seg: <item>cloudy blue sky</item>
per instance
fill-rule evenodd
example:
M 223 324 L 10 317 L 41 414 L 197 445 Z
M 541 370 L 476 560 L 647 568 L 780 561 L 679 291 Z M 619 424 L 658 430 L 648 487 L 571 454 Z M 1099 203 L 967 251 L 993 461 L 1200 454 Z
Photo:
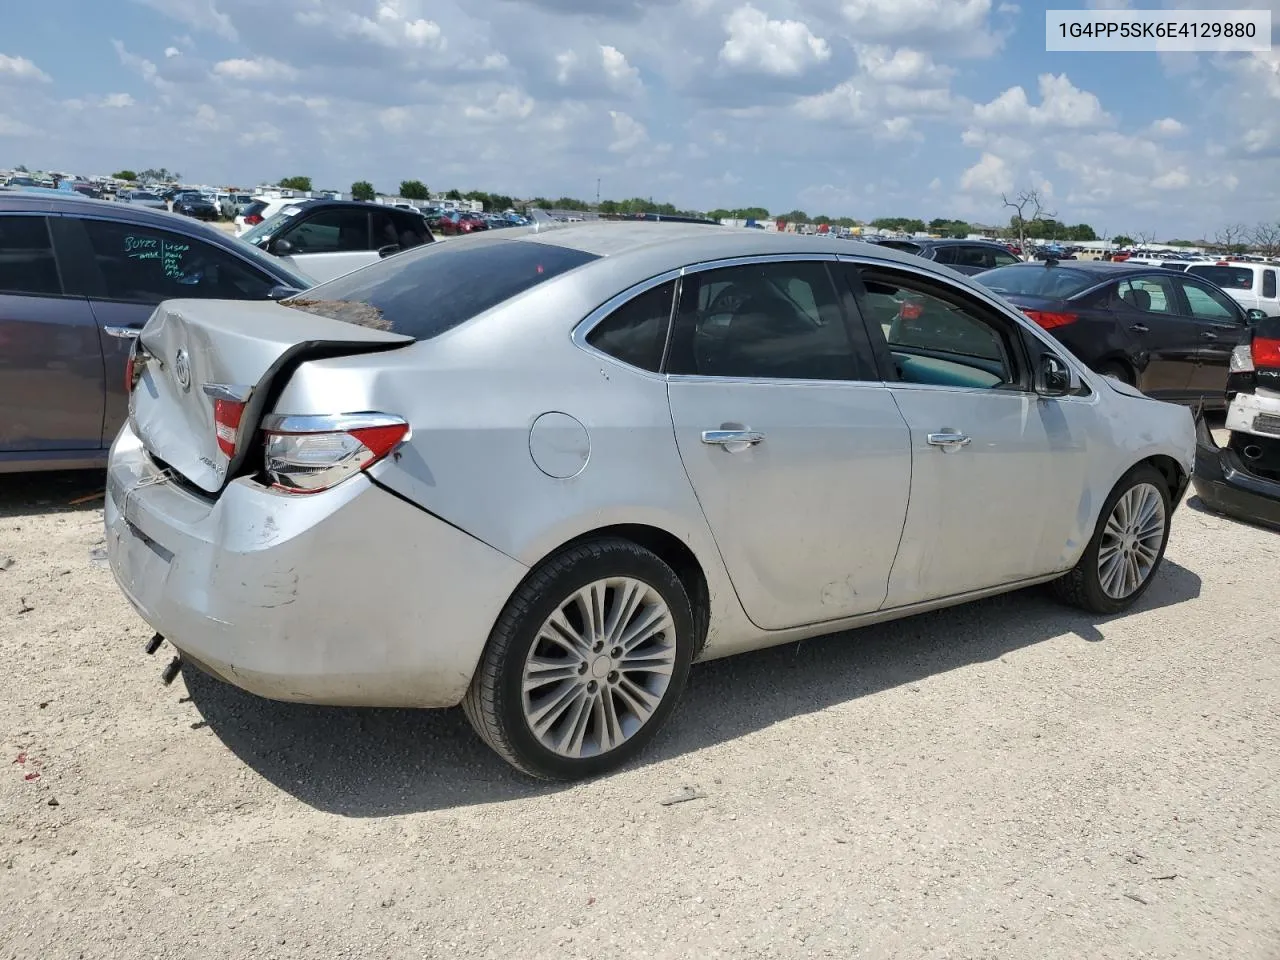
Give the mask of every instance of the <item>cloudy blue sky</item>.
M 1044 4 L 1015 0 L 270 0 L 72 0 L 53 15 L 47 3 L 6 4 L 0 44 L 0 163 L 104 174 L 120 167 L 166 166 L 198 181 L 247 185 L 300 172 L 338 190 L 361 178 L 389 191 L 403 178 L 421 178 L 433 188 L 486 189 L 515 195 L 594 196 L 598 177 L 605 197 L 644 195 L 698 209 L 755 205 L 866 218 L 889 214 L 1001 221 L 1000 193 L 1038 187 L 1061 218 L 1111 232 L 1208 237 L 1226 222 L 1280 218 L 1280 54 L 1069 54 L 1044 52 Z M 1280 26 L 1280 0 L 1176 2 L 1184 8 L 1263 6 Z M 1125 0 L 1092 0 L 1091 6 L 1126 6 Z

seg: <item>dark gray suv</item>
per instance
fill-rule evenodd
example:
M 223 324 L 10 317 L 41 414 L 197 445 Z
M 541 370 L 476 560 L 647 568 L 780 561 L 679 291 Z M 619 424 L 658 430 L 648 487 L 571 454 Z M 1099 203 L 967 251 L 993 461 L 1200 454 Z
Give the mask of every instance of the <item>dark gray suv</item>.
M 1022 262 L 1004 246 L 996 242 L 952 239 L 923 239 L 890 239 L 876 241 L 882 245 L 918 256 L 947 266 L 961 273 L 972 276 L 985 270 Z
M 73 196 L 67 198 L 0 191 L 0 472 L 104 467 L 110 443 L 126 418 L 125 367 L 135 336 L 161 301 L 171 299 L 274 299 L 310 285 L 282 262 L 214 228 L 172 213 Z

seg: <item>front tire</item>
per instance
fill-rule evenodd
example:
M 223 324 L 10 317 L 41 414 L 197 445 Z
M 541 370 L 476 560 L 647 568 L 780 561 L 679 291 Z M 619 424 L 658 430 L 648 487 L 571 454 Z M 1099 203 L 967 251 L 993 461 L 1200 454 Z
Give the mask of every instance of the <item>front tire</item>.
M 1146 464 L 1133 468 L 1116 486 L 1104 504 L 1094 533 L 1076 567 L 1052 584 L 1053 593 L 1062 601 L 1100 615 L 1117 614 L 1131 607 L 1150 586 L 1163 559 L 1168 540 L 1172 512 L 1167 482 L 1157 470 Z
M 506 605 L 495 626 L 462 707 L 472 726 L 486 743 L 513 766 L 532 777 L 553 780 L 571 780 L 599 775 L 622 765 L 639 753 L 668 718 L 685 684 L 695 648 L 694 619 L 687 592 L 673 570 L 655 554 L 631 542 L 612 538 L 583 542 L 551 557 L 528 576 Z

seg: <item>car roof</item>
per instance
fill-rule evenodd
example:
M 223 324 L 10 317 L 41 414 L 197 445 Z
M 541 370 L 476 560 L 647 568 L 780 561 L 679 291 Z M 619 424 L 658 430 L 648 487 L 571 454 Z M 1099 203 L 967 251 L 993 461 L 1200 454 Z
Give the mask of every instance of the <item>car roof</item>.
M 929 263 L 913 255 L 876 244 L 858 242 L 833 248 L 829 235 L 784 233 L 697 223 L 640 221 L 587 221 L 546 227 L 525 228 L 518 231 L 501 231 L 494 237 L 522 242 L 537 242 L 570 248 L 604 258 L 634 259 L 658 273 L 695 263 L 742 257 L 797 254 L 864 256 L 917 268 Z M 948 279 L 954 279 L 960 275 L 947 271 Z
M 1159 274 L 1172 273 L 1176 271 L 1168 271 L 1157 265 L 1144 263 L 1131 264 L 1127 261 L 1077 260 L 1055 261 L 1051 265 L 1046 261 L 1025 262 L 1006 266 L 998 269 L 1067 269 L 1079 272 L 1095 274 L 1101 278 L 1141 273 L 1145 274 L 1154 273 Z

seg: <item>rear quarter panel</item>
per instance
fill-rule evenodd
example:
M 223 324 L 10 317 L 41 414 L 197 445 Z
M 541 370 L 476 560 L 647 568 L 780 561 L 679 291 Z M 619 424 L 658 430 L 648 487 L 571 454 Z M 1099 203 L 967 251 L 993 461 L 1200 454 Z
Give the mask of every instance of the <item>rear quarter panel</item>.
M 664 380 L 590 353 L 571 343 L 572 328 L 617 289 L 555 280 L 437 338 L 375 357 L 351 357 L 309 362 L 298 368 L 276 403 L 275 412 L 292 414 L 373 410 L 407 417 L 413 437 L 394 457 L 377 465 L 370 474 L 379 482 L 527 566 L 533 566 L 565 542 L 615 524 L 646 524 L 670 533 L 689 547 L 702 566 L 711 594 L 713 628 L 735 623 L 742 614 L 705 520 L 686 477 L 676 446 Z M 550 477 L 533 461 L 530 433 L 539 416 L 564 413 L 582 425 L 581 437 L 572 429 L 550 439 L 565 456 L 580 455 L 581 471 L 572 477 Z

